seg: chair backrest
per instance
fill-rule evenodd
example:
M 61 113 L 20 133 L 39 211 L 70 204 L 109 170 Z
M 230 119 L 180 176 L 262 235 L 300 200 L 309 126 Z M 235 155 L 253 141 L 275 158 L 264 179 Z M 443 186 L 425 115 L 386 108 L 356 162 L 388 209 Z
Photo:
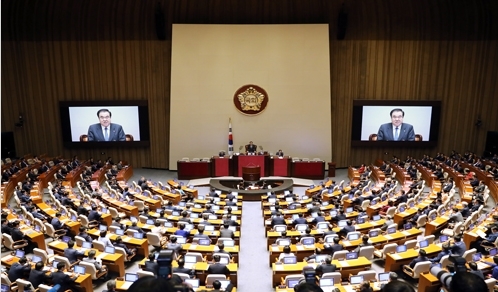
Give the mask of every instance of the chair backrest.
M 5 273 L 1 273 L 1 283 L 4 284 L 9 285 L 9 287 L 12 283 L 8 277 Z
M 370 203 L 371 201 L 367 199 L 368 200 L 364 200 L 361 205 L 362 210 L 366 210 L 366 207 L 367 209 L 369 205 L 370 207 Z
M 424 239 L 428 241 L 428 244 L 433 244 L 435 240 L 435 235 L 428 235 L 427 237 L 426 235 Z
M 52 287 L 44 284 L 40 284 L 38 287 L 39 292 L 47 292 L 51 289 L 54 287 Z
M 230 256 L 228 254 L 224 253 L 219 253 L 215 252 L 214 254 L 213 252 L 213 257 L 217 255 L 220 256 L 220 260 L 222 258 L 225 258 L 227 262 L 230 262 Z
M 362 256 L 365 257 L 368 259 L 373 259 L 375 250 L 374 246 L 365 246 L 360 248 L 359 255 L 357 256 L 362 257 Z
M 387 216 L 392 216 L 390 217 L 394 218 L 395 213 L 397 209 L 396 207 L 391 207 L 387 210 L 386 215 Z
M 9 249 L 12 250 L 14 250 L 14 242 L 12 238 L 9 234 L 3 233 L 2 236 L 4 245 Z
M 137 272 L 138 278 L 140 278 L 150 276 L 154 277 L 155 276 L 153 272 L 141 270 L 138 270 Z
M 145 202 L 136 200 L 135 202 L 134 200 L 134 205 L 137 207 L 138 211 L 143 211 L 143 210 L 145 207 L 144 203 Z
M 493 278 L 488 278 L 490 279 L 486 279 L 485 282 L 488 288 L 489 292 L 493 292 L 495 291 L 494 288 L 496 284 L 496 282 L 497 280 Z
M 461 256 L 468 262 L 474 261 L 473 260 L 473 255 L 476 254 L 477 250 L 475 248 L 465 251 L 463 255 Z
M 383 258 L 385 258 L 386 254 L 392 253 L 396 251 L 396 247 L 399 246 L 395 243 L 385 244 L 382 250 Z
M 85 273 L 91 275 L 92 280 L 98 279 L 97 275 L 97 271 L 95 265 L 92 263 L 81 261 L 80 260 L 79 265 L 85 267 Z
M 418 242 L 417 239 L 413 239 L 415 240 L 409 240 L 404 243 L 405 246 L 406 244 L 407 249 L 411 249 L 415 248 Z
M 161 246 L 161 240 L 158 234 L 152 233 L 153 232 L 148 232 L 147 234 L 146 232 L 147 239 L 150 245 L 155 246 Z
M 44 264 L 47 264 L 48 262 L 49 257 L 46 251 L 42 249 L 36 248 L 33 249 L 33 254 L 39 256 L 42 260 Z
M 423 214 L 424 215 L 419 216 L 419 219 L 418 217 L 416 224 L 417 222 L 417 227 L 421 227 L 425 226 L 425 225 L 427 222 L 427 215 Z
M 449 259 L 450 255 L 446 255 L 442 257 L 440 261 L 442 268 L 446 268 L 447 265 L 451 263 Z
M 110 211 L 111 216 L 113 219 L 116 218 L 120 217 L 119 214 L 119 212 L 117 211 L 118 210 L 112 207 L 108 207 L 109 213 Z
M 68 267 L 68 270 L 71 266 L 71 264 L 69 260 L 69 259 L 63 256 L 55 255 L 54 258 L 55 261 L 60 262 L 64 262 L 66 266 L 67 269 Z
M 81 225 L 88 228 L 89 224 L 89 220 L 87 216 L 86 215 L 80 214 L 79 217 Z
M 206 285 L 211 286 L 214 281 L 217 280 L 226 280 L 226 276 L 222 274 L 210 274 L 206 276 Z
M 376 277 L 377 273 L 375 271 L 371 270 L 367 271 L 361 271 L 356 275 L 363 275 L 364 281 L 376 281 Z
M 418 279 L 419 278 L 421 273 L 428 272 L 432 263 L 429 261 L 425 261 L 423 262 L 419 262 L 414 266 L 413 271 L 414 272 L 413 277 L 414 279 Z
M 78 236 L 75 236 L 76 245 L 81 247 L 86 240 L 82 237 Z
M 140 214 L 139 219 L 140 223 L 145 224 L 146 224 L 146 223 L 148 219 L 148 217 L 141 215 Z
M 328 273 L 324 273 L 321 277 L 321 279 L 333 279 L 334 284 L 338 284 L 341 283 L 342 279 L 341 273 L 339 272 L 330 272 Z
M 122 254 L 124 259 L 126 260 L 127 256 L 128 256 L 124 248 L 120 247 L 113 247 L 115 248 L 115 252 L 118 254 Z
M 105 244 L 97 240 L 93 240 L 92 243 L 93 244 L 93 248 L 94 248 L 101 252 L 104 252 L 105 248 Z
M 197 252 L 187 252 L 184 257 L 184 258 L 190 256 L 195 256 L 196 260 L 196 262 L 201 262 L 203 261 L 203 257 L 201 253 Z
M 337 259 L 337 260 L 341 260 L 346 258 L 346 254 L 350 252 L 346 250 L 344 251 L 338 251 L 333 254 L 332 259 L 332 260 Z
M 183 281 L 185 281 L 185 279 L 189 279 L 190 277 L 188 274 L 184 273 L 172 273 L 179 276 L 182 280 Z
M 31 287 L 30 291 L 32 291 L 33 287 L 33 285 L 29 281 L 22 279 L 17 279 L 16 281 L 18 288 L 17 292 L 21 292 L 25 291 L 25 287 L 29 286 L 30 287 Z
M 296 282 L 297 283 L 303 279 L 304 279 L 304 275 L 300 274 L 295 274 L 297 275 L 288 275 L 286 276 L 284 281 L 286 286 L 289 287 L 289 282 L 292 281 Z

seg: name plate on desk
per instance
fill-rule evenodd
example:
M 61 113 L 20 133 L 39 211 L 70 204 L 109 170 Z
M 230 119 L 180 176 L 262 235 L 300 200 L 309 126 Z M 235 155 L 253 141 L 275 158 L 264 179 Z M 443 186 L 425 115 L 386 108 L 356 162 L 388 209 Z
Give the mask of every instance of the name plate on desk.
M 278 271 L 283 271 L 284 269 L 284 265 L 282 264 L 275 264 L 275 270 Z

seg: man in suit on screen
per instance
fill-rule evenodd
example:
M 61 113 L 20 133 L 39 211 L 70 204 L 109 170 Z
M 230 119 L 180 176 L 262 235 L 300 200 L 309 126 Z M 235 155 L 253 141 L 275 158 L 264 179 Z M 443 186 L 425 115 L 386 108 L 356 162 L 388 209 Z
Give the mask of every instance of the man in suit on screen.
M 88 141 L 96 141 L 100 142 L 111 141 L 126 141 L 125 134 L 123 129 L 121 125 L 117 124 L 111 123 L 111 119 L 112 113 L 107 109 L 101 109 L 96 113 L 99 119 L 99 123 L 91 125 L 88 130 Z
M 391 123 L 382 124 L 378 131 L 377 137 L 377 141 L 415 141 L 415 135 L 414 130 L 412 125 L 403 122 L 404 116 L 404 111 L 399 108 L 394 108 L 390 113 L 391 119 Z

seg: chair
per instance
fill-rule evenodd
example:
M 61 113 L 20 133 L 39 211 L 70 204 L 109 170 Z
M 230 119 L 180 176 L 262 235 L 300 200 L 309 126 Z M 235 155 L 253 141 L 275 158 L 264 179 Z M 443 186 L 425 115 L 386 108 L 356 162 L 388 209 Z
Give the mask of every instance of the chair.
M 494 288 L 496 284 L 496 279 L 492 278 L 488 278 L 490 279 L 486 279 L 485 282 L 489 290 L 489 292 L 493 292 L 495 291 Z
M 230 263 L 231 261 L 230 256 L 228 254 L 224 253 L 219 253 L 215 252 L 214 254 L 213 252 L 213 257 L 217 255 L 220 256 L 220 260 L 222 258 L 224 258 Z
M 459 222 L 454 225 L 453 229 L 450 229 L 448 228 L 441 231 L 441 234 L 447 235 L 452 237 L 461 233 L 462 232 L 461 228 L 463 224 L 462 222 Z
M 394 218 L 394 216 L 397 210 L 397 207 L 390 207 L 387 211 L 385 215 L 381 215 L 381 217 L 385 217 L 390 216 L 393 218 Z
M 92 263 L 82 261 L 78 264 L 86 268 L 85 269 L 85 271 L 86 273 L 91 275 L 92 280 L 96 280 L 105 276 L 106 276 L 108 271 L 106 270 L 100 271 L 102 272 L 97 271 L 97 270 L 94 264 Z
M 332 259 L 332 260 L 336 259 L 338 260 L 342 260 L 346 258 L 346 254 L 350 252 L 346 250 L 343 251 L 338 251 L 333 254 Z
M 334 285 L 335 283 L 340 284 L 342 280 L 342 277 L 340 272 L 330 272 L 322 274 L 321 279 L 333 279 Z
M 200 160 L 200 158 L 192 158 L 191 162 L 192 161 L 195 162 L 199 162 Z
M 446 255 L 442 257 L 439 263 L 441 263 L 442 268 L 446 268 L 449 263 L 450 265 L 451 261 L 449 259 L 450 255 Z
M 204 260 L 204 258 L 201 253 L 197 252 L 187 252 L 184 257 L 189 256 L 195 256 L 196 258 L 196 262 L 203 262 Z
M 82 226 L 89 228 L 87 229 L 92 229 L 98 226 L 99 226 L 99 222 L 95 221 L 89 221 L 88 217 L 85 215 L 81 215 L 83 214 L 79 215 L 80 222 Z
M 72 267 L 77 264 L 79 263 L 77 262 L 71 264 L 68 258 L 64 257 L 65 256 L 54 255 L 53 259 L 58 262 L 63 262 L 66 266 L 67 270 L 68 269 Z
M 473 255 L 476 254 L 477 250 L 475 248 L 465 251 L 463 255 L 461 256 L 468 262 L 474 261 L 473 260 Z
M 358 272 L 358 276 L 362 275 L 364 279 L 364 281 L 368 281 L 375 282 L 376 280 L 376 272 L 372 270 L 367 270 L 369 271 L 362 271 Z
M 154 273 L 152 272 L 142 270 L 138 270 L 137 272 L 138 278 L 140 278 L 150 276 L 155 277 Z
M 47 252 L 44 250 L 38 248 L 34 248 L 33 250 L 33 254 L 39 256 L 45 264 L 49 264 L 53 260 L 54 256 L 49 256 Z
M 97 240 L 93 240 L 92 242 L 93 248 L 97 249 L 98 251 L 103 252 L 105 251 L 105 247 L 104 243 L 101 242 Z
M 370 207 L 370 200 L 366 199 L 368 200 L 364 200 L 361 205 L 362 210 L 366 210 L 368 207 L 369 205 Z
M 428 235 L 427 237 L 426 235 L 424 239 L 428 241 L 428 244 L 433 244 L 435 240 L 435 235 Z
M 375 249 L 374 246 L 363 246 L 365 247 L 361 247 L 358 255 L 359 257 L 363 257 L 362 256 L 370 260 L 372 260 L 374 257 L 374 253 Z
M 386 258 L 386 254 L 393 253 L 396 251 L 396 247 L 399 246 L 395 243 L 390 243 L 383 246 L 382 250 L 376 250 L 374 253 L 375 256 L 379 258 L 385 259 Z
M 81 247 L 86 240 L 82 237 L 78 236 L 75 236 L 75 241 L 77 246 Z
M 118 212 L 116 208 L 112 207 L 108 207 L 108 209 L 112 218 L 114 219 L 117 218 L 121 218 L 121 219 L 126 217 L 126 214 L 123 212 Z
M 425 227 L 425 226 L 427 222 L 427 215 L 423 214 L 425 215 L 420 215 L 418 219 L 417 220 L 416 225 L 417 223 L 417 228 Z
M 185 281 L 185 279 L 190 279 L 190 276 L 188 274 L 184 273 L 174 273 L 172 274 L 177 275 L 183 280 L 181 281 Z
M 151 245 L 154 247 L 159 248 L 163 248 L 164 244 L 161 239 L 161 237 L 157 234 L 149 232 L 145 234 L 150 245 Z
M 414 279 L 418 279 L 419 278 L 421 273 L 429 272 L 430 267 L 432 263 L 429 261 L 422 261 L 424 262 L 419 262 L 415 265 L 413 269 L 412 269 L 408 266 L 407 265 L 403 266 L 403 272 L 409 276 Z
M 418 242 L 417 239 L 413 239 L 415 240 L 409 240 L 404 243 L 405 246 L 406 244 L 407 249 L 411 249 L 415 248 Z
M 139 219 L 140 223 L 145 224 L 146 224 L 146 223 L 148 219 L 148 217 L 141 215 L 140 214 Z
M 136 254 L 135 252 L 130 255 L 127 254 L 124 248 L 120 247 L 115 247 L 116 254 L 117 253 L 122 254 L 126 262 L 132 261 L 131 260 Z
M 3 242 L 4 246 L 10 250 L 14 250 L 21 249 L 28 245 L 28 242 L 25 240 L 13 241 L 12 237 L 9 235 L 5 233 L 2 234 Z
M 226 276 L 222 274 L 210 274 L 206 276 L 206 286 L 212 286 L 213 282 L 216 280 L 226 280 Z
M 25 291 L 25 286 L 26 287 L 31 287 L 30 290 L 26 290 L 27 291 L 32 291 L 33 285 L 29 281 L 22 279 L 17 279 L 16 281 L 18 288 L 17 292 L 21 292 Z
M 298 280 L 296 281 L 298 282 L 305 279 L 303 274 L 296 274 L 294 275 L 287 275 L 284 280 L 283 278 L 282 285 L 286 285 L 284 286 L 289 287 L 289 282 Z
M 126 232 L 127 236 L 132 237 L 135 235 L 133 234 L 138 232 L 138 231 L 134 229 L 127 229 Z
M 38 287 L 39 292 L 47 292 L 51 289 L 54 287 L 52 287 L 44 284 L 40 284 Z
M 138 200 L 134 201 L 134 204 L 137 208 L 139 212 L 142 212 L 144 210 L 145 206 L 143 201 L 139 201 Z
M 11 282 L 6 273 L 1 273 L 1 283 L 9 286 L 10 287 L 10 291 L 17 291 L 18 287 L 16 282 Z

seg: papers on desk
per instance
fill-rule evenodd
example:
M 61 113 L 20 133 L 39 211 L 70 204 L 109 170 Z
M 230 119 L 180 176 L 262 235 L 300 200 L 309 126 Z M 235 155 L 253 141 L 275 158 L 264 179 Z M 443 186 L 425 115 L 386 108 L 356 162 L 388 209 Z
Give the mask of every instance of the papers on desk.
M 282 264 L 275 264 L 275 270 L 278 271 L 283 271 L 284 269 L 284 265 Z
M 349 267 L 350 266 L 348 262 L 346 261 L 340 261 L 340 266 L 343 267 Z
M 491 267 L 487 264 L 482 262 L 477 262 L 477 266 L 479 270 L 481 270 L 490 268 Z
M 404 235 L 409 236 L 412 234 L 408 231 L 406 230 L 402 232 Z
M 484 239 L 486 238 L 486 233 L 483 231 L 479 229 L 478 228 L 475 232 L 478 236 Z
M 304 245 L 304 248 L 309 249 L 314 249 L 315 247 L 314 243 L 313 245 Z
M 124 242 L 128 242 L 131 241 L 131 238 L 129 237 L 122 237 L 122 239 Z
M 304 246 L 302 245 L 296 245 L 296 249 L 299 251 L 303 251 L 304 250 Z
M 134 282 L 124 282 L 123 286 L 122 284 L 120 288 L 121 289 L 128 290 L 129 288 L 133 283 Z
M 384 235 L 384 239 L 385 238 L 389 240 L 393 239 L 392 236 L 388 235 Z

